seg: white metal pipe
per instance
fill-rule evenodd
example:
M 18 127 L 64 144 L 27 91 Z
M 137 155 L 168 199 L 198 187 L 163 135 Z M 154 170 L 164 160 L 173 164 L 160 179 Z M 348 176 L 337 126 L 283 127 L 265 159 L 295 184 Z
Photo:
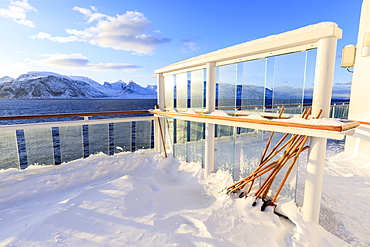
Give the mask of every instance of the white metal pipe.
M 211 113 L 215 110 L 216 96 L 216 66 L 215 62 L 209 62 L 208 64 L 207 62 L 206 73 L 207 71 L 206 80 L 206 113 Z
M 165 104 L 165 91 L 164 78 L 163 73 L 159 73 L 161 74 L 157 74 L 157 84 L 158 82 L 157 89 L 157 103 L 159 107 L 160 110 L 164 110 Z
M 215 171 L 214 154 L 214 143 L 215 139 L 214 136 L 215 130 L 215 126 L 214 124 L 206 123 L 205 130 L 205 157 L 204 162 L 205 162 L 204 166 L 204 170 L 205 176 L 207 176 L 211 174 L 211 173 Z
M 334 69 L 336 53 L 337 41 L 337 37 L 329 37 L 321 39 L 318 43 L 315 73 L 314 86 L 312 108 L 312 115 L 314 116 L 318 114 L 321 108 L 323 111 L 321 117 L 323 118 L 327 118 L 329 117 L 331 101 L 333 80 L 334 76 Z
M 207 176 L 215 170 L 214 163 L 214 141 L 215 125 L 210 123 L 206 123 L 205 134 L 205 156 L 204 160 L 205 176 Z M 215 62 L 207 63 L 206 90 L 206 113 L 210 113 L 215 110 L 216 88 L 216 67 Z
M 303 213 L 306 218 L 318 224 L 319 219 L 322 189 L 324 169 L 324 164 L 325 160 L 327 139 L 323 138 L 318 138 L 314 137 L 310 139 L 309 147 L 310 146 L 307 165 L 304 196 Z
M 333 37 L 324 38 L 318 41 L 317 57 L 316 62 L 316 69 L 314 87 L 312 109 L 312 115 L 316 116 L 322 108 L 323 111 L 321 117 L 328 118 L 329 116 L 334 72 L 334 68 L 336 52 L 337 38 L 333 36 Z M 312 137 L 310 140 L 310 146 L 307 165 L 304 198 L 303 213 L 307 219 L 317 223 L 319 219 L 324 169 L 327 138 Z
M 163 152 L 164 150 L 161 134 L 160 132 L 162 131 L 162 135 L 164 136 L 164 120 L 160 118 L 156 118 L 158 120 L 154 121 L 154 149 L 158 152 Z M 164 78 L 163 73 L 159 73 L 161 74 L 157 74 L 157 103 L 158 107 L 160 110 L 164 110 L 165 102 L 165 91 Z M 159 125 L 161 125 L 161 129 Z

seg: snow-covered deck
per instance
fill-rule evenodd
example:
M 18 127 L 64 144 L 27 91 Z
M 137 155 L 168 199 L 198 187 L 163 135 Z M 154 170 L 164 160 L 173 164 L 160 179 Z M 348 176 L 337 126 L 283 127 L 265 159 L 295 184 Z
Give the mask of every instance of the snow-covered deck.
M 342 240 L 327 232 L 320 226 L 305 220 L 297 207 L 288 201 L 279 201 L 279 210 L 288 215 L 291 221 L 279 217 L 272 212 L 272 207 L 263 212 L 257 207 L 251 207 L 253 198 L 237 199 L 218 192 L 233 181 L 231 175 L 220 171 L 204 179 L 201 165 L 194 163 L 187 163 L 171 157 L 167 158 L 153 151 L 139 151 L 134 153 L 123 153 L 112 156 L 100 154 L 58 166 L 34 166 L 22 171 L 14 169 L 0 171 L 0 189 L 2 193 L 0 200 L 0 245 L 5 246 L 243 246 L 345 246 L 349 244 L 356 246 L 365 246 L 369 244 L 367 234 L 369 228 L 368 211 L 362 208 L 370 198 L 369 186 L 363 188 L 364 182 L 370 183 L 369 166 L 365 167 L 330 158 L 326 164 L 323 207 L 323 212 L 320 221 L 325 228 L 340 236 Z M 341 146 L 332 146 L 328 151 L 332 155 L 340 150 Z M 337 179 L 346 177 L 345 181 Z

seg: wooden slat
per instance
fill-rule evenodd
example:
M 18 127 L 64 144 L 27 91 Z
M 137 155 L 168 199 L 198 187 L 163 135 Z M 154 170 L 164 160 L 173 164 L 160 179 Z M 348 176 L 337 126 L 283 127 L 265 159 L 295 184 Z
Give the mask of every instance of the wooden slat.
M 352 129 L 360 125 L 360 123 L 356 121 L 346 120 L 342 120 L 343 126 L 324 125 L 320 125 L 304 124 L 288 122 L 269 120 L 251 119 L 239 117 L 231 117 L 233 116 L 228 117 L 218 116 L 203 114 L 196 114 L 172 112 L 154 111 L 148 111 L 155 114 L 167 115 L 172 116 L 181 116 L 201 118 L 212 119 L 240 122 L 259 124 L 268 125 L 280 126 L 289 127 L 300 128 L 311 129 L 331 131 L 340 132 Z

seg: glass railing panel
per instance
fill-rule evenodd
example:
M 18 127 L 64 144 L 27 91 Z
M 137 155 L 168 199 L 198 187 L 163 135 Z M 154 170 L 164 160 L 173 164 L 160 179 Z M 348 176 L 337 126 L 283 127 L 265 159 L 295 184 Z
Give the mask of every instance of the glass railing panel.
M 174 108 L 174 92 L 175 86 L 174 75 L 167 75 L 169 76 L 164 76 L 164 82 L 165 100 L 165 108 L 172 109 Z
M 264 145 L 263 140 L 263 131 L 258 131 L 251 129 L 245 129 L 242 134 L 240 134 L 237 140 L 240 144 L 240 146 L 239 179 L 244 178 L 253 172 L 259 164 Z
M 0 131 L 0 170 L 3 169 L 15 168 L 19 169 L 20 164 L 19 160 L 16 135 L 15 129 L 10 131 Z
M 174 155 L 175 136 L 175 120 L 166 118 L 165 121 L 165 144 L 167 152 L 167 153 L 171 153 L 171 151 Z
M 335 104 L 331 106 L 330 111 L 329 117 L 332 118 L 337 118 L 346 119 L 348 118 L 348 114 L 349 106 L 348 104 Z
M 183 111 L 187 111 L 186 110 L 188 106 L 188 73 L 179 73 L 181 74 L 176 74 L 176 81 L 175 79 L 176 87 L 176 106 L 177 110 Z
M 151 147 L 151 141 L 152 125 L 152 121 L 138 121 L 136 122 L 135 123 L 135 150 L 144 149 L 150 149 Z
M 206 98 L 205 89 L 205 70 L 198 70 L 190 72 L 191 90 L 191 96 L 190 94 L 191 100 L 191 108 L 195 111 L 203 111 L 204 107 L 204 99 Z
M 61 161 L 62 163 L 67 162 L 74 160 L 79 159 L 84 157 L 83 136 L 82 126 L 67 126 L 63 127 L 59 127 L 60 152 L 61 157 Z
M 241 109 L 243 114 L 248 114 L 256 112 L 262 112 L 265 105 L 265 85 L 266 59 L 259 59 L 243 62 L 238 64 L 238 91 L 237 95 L 240 97 Z
M 204 125 L 203 123 L 193 122 L 188 122 L 188 124 L 190 128 L 190 140 L 188 143 L 188 152 L 189 158 L 187 159 L 191 162 L 195 162 L 200 163 L 203 167 L 204 155 Z
M 42 128 L 40 129 L 25 129 L 24 132 L 25 142 L 26 146 L 27 160 L 28 165 L 54 165 L 54 151 L 52 133 L 51 128 Z
M 127 152 L 131 152 L 132 148 L 132 122 L 125 122 L 121 123 L 114 123 L 113 128 L 113 135 L 114 149 L 114 153 Z
M 290 198 L 294 200 L 295 200 L 296 185 L 296 181 L 298 168 L 298 160 L 297 162 L 293 168 L 280 193 L 280 195 Z M 283 179 L 287 172 L 289 167 L 293 160 L 293 158 L 287 162 L 279 172 L 275 178 L 272 184 L 270 189 L 272 190 L 273 195 L 275 194 L 279 187 Z M 272 138 L 270 149 L 276 145 L 279 140 L 283 137 L 284 133 L 275 133 L 273 139 Z M 274 161 L 283 156 L 281 152 L 280 154 L 274 157 L 272 161 Z M 284 143 L 290 139 L 292 135 L 290 135 L 285 139 Z M 266 138 L 268 137 L 266 134 Z
M 317 49 L 306 50 L 306 72 L 305 76 L 304 95 L 304 104 L 312 104 L 313 93 L 314 83 L 315 70 L 316 62 Z
M 88 125 L 88 133 L 89 149 L 89 153 L 90 155 L 102 152 L 106 154 L 109 154 L 109 124 L 91 124 L 93 125 Z
M 174 153 L 175 157 L 180 158 L 184 160 L 187 160 L 187 142 L 188 132 L 187 125 L 187 121 L 183 120 L 178 120 L 177 118 L 176 123 L 176 135 Z
M 235 151 L 235 144 L 234 127 L 230 126 L 216 125 L 215 151 L 214 157 L 215 163 L 215 167 L 216 171 L 218 170 L 222 170 L 231 174 L 234 174 Z
M 277 56 L 275 58 L 273 90 L 273 100 L 272 104 L 274 109 L 279 110 L 278 107 L 285 105 L 294 105 L 303 104 L 305 78 L 306 70 L 306 52 L 296 52 L 298 53 L 293 53 Z
M 230 113 L 235 113 L 236 104 L 237 72 L 237 64 L 226 65 L 217 67 L 217 76 L 216 97 L 217 105 L 219 109 Z

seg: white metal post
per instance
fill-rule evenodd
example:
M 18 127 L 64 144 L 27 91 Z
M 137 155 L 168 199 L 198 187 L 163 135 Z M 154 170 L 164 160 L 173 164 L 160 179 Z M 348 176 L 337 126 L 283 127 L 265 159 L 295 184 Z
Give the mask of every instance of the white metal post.
M 315 116 L 322 110 L 322 117 L 327 118 L 329 117 L 334 71 L 334 67 L 336 54 L 337 38 L 333 36 L 333 37 L 324 38 L 318 41 L 315 78 L 312 107 L 312 115 Z M 303 213 L 308 220 L 318 223 L 319 219 L 323 179 L 327 138 L 312 137 L 310 140 L 310 146 L 307 165 L 305 186 L 303 210 Z
M 210 113 L 215 110 L 216 88 L 216 67 L 215 62 L 208 62 L 207 65 L 206 88 L 206 113 Z M 205 170 L 205 176 L 207 176 L 215 170 L 214 163 L 214 141 L 215 125 L 210 123 L 206 123 L 205 134 L 205 156 L 204 160 L 205 164 L 204 166 Z
M 157 152 L 163 152 L 164 150 L 160 131 L 162 130 L 162 135 L 164 136 L 165 129 L 164 126 L 164 120 L 160 118 L 156 118 L 158 119 L 154 122 L 154 147 Z M 157 73 L 157 103 L 160 110 L 164 110 L 165 95 L 164 84 L 164 78 L 163 73 L 159 73 L 158 75 Z M 159 124 L 161 124 L 162 128 L 161 128 L 160 129 Z

